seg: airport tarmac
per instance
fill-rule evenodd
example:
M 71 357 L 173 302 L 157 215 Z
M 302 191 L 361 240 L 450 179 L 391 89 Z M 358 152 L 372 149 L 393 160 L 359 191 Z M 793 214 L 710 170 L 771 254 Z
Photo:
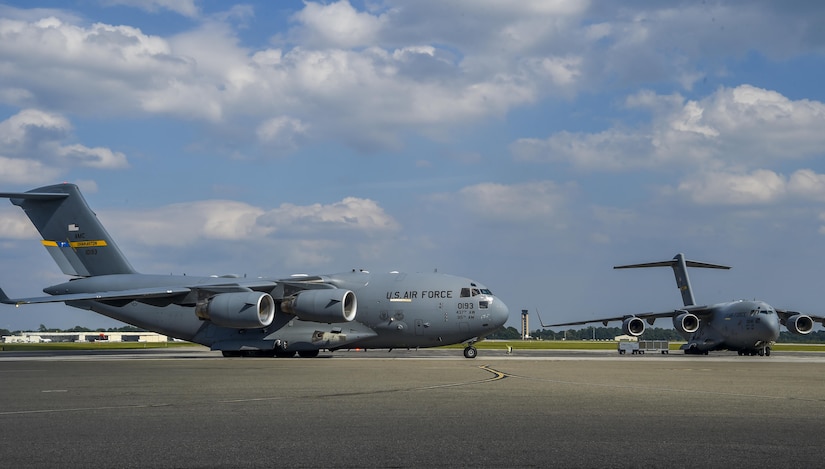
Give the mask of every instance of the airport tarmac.
M 197 348 L 136 351 L 0 353 L 0 464 L 6 467 L 102 466 L 107 467 L 666 467 L 728 466 L 806 467 L 822 465 L 821 437 L 825 420 L 825 355 L 775 352 L 772 357 L 740 357 L 735 354 L 619 356 L 614 352 L 525 351 L 507 355 L 502 351 L 480 350 L 477 360 L 463 359 L 460 350 L 410 350 L 324 353 L 317 359 L 222 358 L 219 354 Z

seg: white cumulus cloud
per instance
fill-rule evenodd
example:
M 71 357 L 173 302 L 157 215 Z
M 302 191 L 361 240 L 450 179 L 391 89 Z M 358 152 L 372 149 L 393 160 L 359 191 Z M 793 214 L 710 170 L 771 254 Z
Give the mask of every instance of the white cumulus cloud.
M 650 110 L 652 117 L 648 124 L 633 128 L 615 127 L 595 133 L 561 131 L 544 139 L 526 138 L 515 141 L 511 148 L 516 160 L 539 162 L 568 162 L 577 167 L 595 170 L 622 170 L 684 166 L 702 169 L 742 171 L 750 166 L 791 159 L 809 158 L 823 153 L 825 146 L 825 103 L 808 100 L 791 100 L 776 92 L 747 85 L 732 88 L 721 88 L 702 100 L 685 100 L 678 95 L 660 96 L 645 91 L 627 99 L 628 106 Z
M 199 13 L 199 9 L 196 5 L 195 0 L 101 0 L 104 5 L 123 5 L 137 8 L 151 12 L 156 12 L 160 10 L 167 10 L 172 11 L 187 17 L 197 17 Z
M 72 127 L 68 119 L 60 114 L 34 109 L 24 109 L 0 123 L 0 180 L 17 184 L 53 182 L 62 173 L 74 167 L 81 166 L 102 169 L 120 169 L 129 167 L 125 154 L 103 147 L 90 147 L 77 143 L 69 143 L 72 139 Z

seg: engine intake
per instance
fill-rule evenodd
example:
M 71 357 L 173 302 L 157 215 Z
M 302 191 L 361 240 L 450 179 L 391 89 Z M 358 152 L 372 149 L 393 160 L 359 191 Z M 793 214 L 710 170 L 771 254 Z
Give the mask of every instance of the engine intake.
M 698 330 L 700 323 L 699 318 L 695 315 L 686 311 L 685 313 L 680 314 L 673 317 L 673 324 L 675 329 L 682 334 L 692 334 Z
M 645 328 L 644 321 L 639 318 L 634 316 L 625 319 L 622 324 L 622 329 L 624 334 L 629 335 L 636 337 L 640 336 L 644 332 Z
M 303 320 L 326 323 L 347 322 L 351 321 L 355 318 L 357 310 L 357 300 L 355 295 L 352 291 L 343 289 L 318 289 L 316 290 L 305 290 L 283 300 L 281 304 L 281 310 L 286 313 L 294 315 Z
M 267 327 L 272 323 L 275 313 L 275 304 L 273 299 L 269 294 L 260 292 L 235 292 L 218 294 L 196 305 L 195 313 L 200 319 L 210 321 L 217 326 L 241 329 Z
M 810 316 L 802 314 L 796 314 L 791 316 L 786 320 L 785 325 L 788 330 L 793 333 L 802 335 L 810 333 L 813 328 L 813 321 Z

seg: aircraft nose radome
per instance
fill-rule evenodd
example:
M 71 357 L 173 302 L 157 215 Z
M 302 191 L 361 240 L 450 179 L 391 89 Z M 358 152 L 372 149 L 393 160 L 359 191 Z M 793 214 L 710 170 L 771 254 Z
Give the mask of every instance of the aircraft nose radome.
M 767 320 L 762 321 L 762 327 L 766 332 L 771 334 L 774 336 L 774 340 L 779 337 L 780 329 L 780 325 L 778 316 L 774 315 L 772 316 L 768 316 Z
M 506 323 L 509 317 L 509 309 L 500 299 L 496 298 L 493 304 L 493 312 L 492 319 L 496 326 L 500 326 Z

